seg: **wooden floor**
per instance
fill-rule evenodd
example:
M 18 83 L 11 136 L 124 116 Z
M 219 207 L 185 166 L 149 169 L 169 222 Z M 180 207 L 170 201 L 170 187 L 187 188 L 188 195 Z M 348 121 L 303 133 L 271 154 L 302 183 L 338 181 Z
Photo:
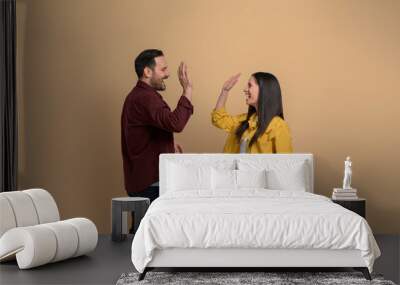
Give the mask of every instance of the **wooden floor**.
M 95 251 L 88 255 L 28 270 L 19 270 L 15 262 L 11 262 L 0 264 L 0 285 L 17 284 L 115 284 L 121 274 L 125 272 L 133 272 L 134 268 L 131 262 L 130 256 L 130 252 L 132 237 L 123 242 L 117 243 L 111 241 L 109 235 L 100 235 L 98 245 Z M 376 235 L 376 239 L 382 252 L 382 256 L 375 262 L 374 272 L 384 274 L 385 278 L 393 281 L 398 284 L 400 275 L 400 237 L 393 235 Z

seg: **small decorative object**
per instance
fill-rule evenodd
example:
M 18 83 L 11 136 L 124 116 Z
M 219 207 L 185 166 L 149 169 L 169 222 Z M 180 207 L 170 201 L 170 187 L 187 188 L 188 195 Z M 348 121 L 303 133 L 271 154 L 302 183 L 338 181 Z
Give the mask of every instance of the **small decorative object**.
M 347 155 L 344 165 L 345 165 L 344 174 L 343 184 L 343 188 L 334 188 L 332 195 L 332 199 L 337 200 L 357 200 L 358 198 L 357 193 L 357 189 L 351 187 L 352 169 L 352 163 L 351 158 Z
M 344 164 L 345 164 L 344 174 L 343 185 L 343 189 L 352 189 L 351 185 L 352 169 L 352 162 L 349 156 L 347 156 L 346 160 Z

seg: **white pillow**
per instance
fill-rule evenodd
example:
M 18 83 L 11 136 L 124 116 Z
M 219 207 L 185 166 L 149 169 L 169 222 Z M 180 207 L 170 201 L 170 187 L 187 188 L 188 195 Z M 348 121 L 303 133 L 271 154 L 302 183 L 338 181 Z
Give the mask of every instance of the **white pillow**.
M 242 188 L 267 188 L 266 170 L 228 170 L 218 169 L 212 168 L 212 186 L 213 190 L 236 190 Z
M 228 169 L 220 169 L 212 168 L 212 189 L 215 190 L 221 189 L 230 190 L 236 190 L 237 186 L 236 177 L 236 170 Z
M 267 178 L 266 173 L 267 173 L 265 169 L 261 170 L 236 170 L 237 178 L 237 187 L 240 188 L 267 188 Z
M 268 181 L 267 186 L 268 189 L 277 190 L 301 191 L 306 191 L 307 187 L 307 181 L 304 169 L 304 164 L 302 165 L 298 165 L 295 167 L 282 170 L 272 169 L 266 171 L 267 181 Z
M 172 163 L 172 162 L 168 164 L 168 172 L 167 187 L 168 191 L 181 191 L 198 189 L 211 189 L 211 167 L 203 166 L 187 166 L 180 164 Z
M 239 170 L 257 170 L 264 169 L 267 171 L 266 175 L 267 187 L 265 188 L 276 190 L 305 191 L 310 188 L 309 175 L 309 169 L 306 160 L 274 159 L 265 160 L 261 159 L 238 159 L 238 166 Z

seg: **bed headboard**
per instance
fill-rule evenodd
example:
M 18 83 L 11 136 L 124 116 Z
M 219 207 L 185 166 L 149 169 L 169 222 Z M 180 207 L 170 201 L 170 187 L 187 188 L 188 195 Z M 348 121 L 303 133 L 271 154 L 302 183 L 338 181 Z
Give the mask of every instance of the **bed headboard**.
M 305 173 L 308 182 L 308 187 L 307 192 L 314 193 L 314 170 L 313 155 L 308 153 L 284 154 L 224 154 L 220 153 L 202 154 L 161 154 L 159 161 L 159 176 L 160 196 L 166 192 L 166 187 L 168 178 L 167 171 L 167 164 L 170 162 L 177 162 L 181 163 L 186 161 L 192 164 L 200 163 L 204 166 L 204 163 L 211 165 L 211 166 L 221 161 L 229 162 L 231 161 L 235 166 L 238 159 L 253 160 L 268 160 L 268 162 L 281 161 L 304 161 L 307 166 L 307 173 Z

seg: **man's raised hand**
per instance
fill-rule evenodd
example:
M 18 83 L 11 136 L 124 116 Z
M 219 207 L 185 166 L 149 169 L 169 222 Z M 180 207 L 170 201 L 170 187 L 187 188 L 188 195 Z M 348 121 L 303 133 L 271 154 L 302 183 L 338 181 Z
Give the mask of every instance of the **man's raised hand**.
M 192 87 L 192 83 L 188 75 L 187 66 L 184 62 L 181 62 L 179 67 L 178 70 L 178 75 L 179 81 L 181 85 L 183 88 L 184 92 L 189 91 L 191 91 Z

